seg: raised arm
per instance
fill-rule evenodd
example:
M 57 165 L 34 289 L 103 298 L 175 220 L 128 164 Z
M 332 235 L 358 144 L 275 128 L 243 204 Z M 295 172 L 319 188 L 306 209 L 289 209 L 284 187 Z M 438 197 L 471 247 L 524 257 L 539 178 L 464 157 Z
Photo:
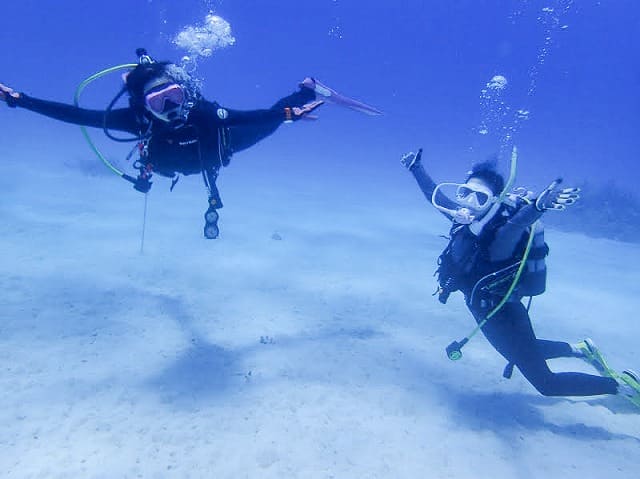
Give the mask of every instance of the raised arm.
M 436 184 L 430 176 L 426 172 L 422 164 L 422 149 L 419 149 L 417 153 L 411 152 L 403 156 L 400 163 L 407 168 L 413 175 L 420 189 L 427 200 L 432 203 L 433 192 L 436 188 Z M 438 204 L 450 209 L 455 210 L 458 206 L 445 195 L 439 192 L 438 191 L 437 198 Z M 450 217 L 445 214 L 448 218 Z

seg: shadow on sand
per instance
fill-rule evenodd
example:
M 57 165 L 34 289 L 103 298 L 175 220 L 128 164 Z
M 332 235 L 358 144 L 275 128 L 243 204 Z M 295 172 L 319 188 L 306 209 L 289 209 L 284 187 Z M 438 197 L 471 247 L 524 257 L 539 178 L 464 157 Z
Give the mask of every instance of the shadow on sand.
M 518 433 L 523 429 L 530 431 L 548 431 L 554 434 L 584 441 L 601 441 L 631 439 L 640 443 L 640 437 L 613 433 L 603 427 L 587 425 L 583 423 L 565 424 L 561 425 L 548 421 L 538 406 L 542 407 L 572 401 L 564 398 L 554 398 L 518 393 L 501 394 L 497 393 L 468 393 L 457 390 L 449 394 L 451 407 L 459 422 L 459 426 L 463 425 L 472 430 L 490 430 L 497 434 L 507 436 L 505 440 L 513 440 L 512 434 Z M 610 408 L 609 400 L 598 399 L 588 402 L 593 405 L 599 405 Z M 626 404 L 622 404 L 616 412 L 635 412 L 625 408 Z

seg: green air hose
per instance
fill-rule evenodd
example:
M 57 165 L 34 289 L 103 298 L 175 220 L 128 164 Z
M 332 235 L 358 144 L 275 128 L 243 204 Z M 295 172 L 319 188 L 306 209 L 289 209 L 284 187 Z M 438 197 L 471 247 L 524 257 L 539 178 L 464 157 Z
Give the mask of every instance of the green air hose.
M 79 84 L 74 95 L 74 105 L 79 108 L 79 99 L 84 89 L 90 84 L 96 80 L 116 71 L 127 69 L 132 69 L 138 66 L 138 64 L 124 64 L 108 68 L 92 75 Z M 103 163 L 108 168 L 114 173 L 121 177 L 127 179 L 127 175 L 114 166 L 100 151 L 92 140 L 87 130 L 84 126 L 80 126 L 83 135 L 92 150 Z
M 498 202 L 502 202 L 505 198 L 510 192 L 512 188 L 515 181 L 517 169 L 517 162 L 518 158 L 516 145 L 512 150 L 510 169 L 509 177 L 505 186 L 498 199 Z
M 527 243 L 526 248 L 517 272 L 511 285 L 504 297 L 501 301 L 487 316 L 483 321 L 483 324 L 494 316 L 504 305 L 510 298 L 518 282 L 523 271 L 526 266 L 526 262 L 528 258 L 535 234 L 535 230 L 537 226 L 538 222 L 536 221 L 531 227 L 531 231 Z
M 507 303 L 514 291 L 526 264 L 530 252 L 538 222 L 536 221 L 532 226 L 524 253 L 517 271 L 513 280 L 507 292 L 498 305 L 492 310 L 487 315 L 474 329 L 471 333 L 460 341 L 454 341 L 445 349 L 450 360 L 459 360 L 462 356 L 462 348 L 494 315 L 498 313 L 503 306 Z M 514 146 L 512 151 L 510 173 L 508 180 L 503 190 L 498 199 L 499 203 L 503 201 L 509 193 L 515 180 L 517 168 L 517 148 Z
M 498 305 L 488 313 L 484 319 L 478 324 L 470 334 L 458 342 L 456 341 L 453 342 L 445 349 L 450 360 L 459 360 L 462 356 L 461 348 L 474 336 L 478 333 L 481 329 L 494 315 L 498 313 L 503 306 L 507 303 L 514 291 L 526 264 L 532 245 L 538 221 L 537 221 L 531 226 L 531 230 L 524 253 L 517 271 L 513 280 L 507 292 Z

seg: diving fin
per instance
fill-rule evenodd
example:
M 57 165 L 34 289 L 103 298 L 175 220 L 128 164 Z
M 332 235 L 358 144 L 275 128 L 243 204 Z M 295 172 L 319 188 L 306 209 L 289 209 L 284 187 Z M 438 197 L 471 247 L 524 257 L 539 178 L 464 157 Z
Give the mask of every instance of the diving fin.
M 300 84 L 300 86 L 313 90 L 316 94 L 317 98 L 341 106 L 372 116 L 382 115 L 384 113 L 374 107 L 361 102 L 343 95 L 339 93 L 315 79 L 307 76 Z
M 578 349 L 583 354 L 582 359 L 593 366 L 603 376 L 615 378 L 617 373 L 611 368 L 609 366 L 598 348 L 590 338 L 587 338 L 576 345 Z
M 619 394 L 636 406 L 640 408 L 640 384 L 639 375 L 631 370 L 625 370 L 621 373 L 618 373 L 609 366 L 600 351 L 591 339 L 587 338 L 576 345 L 578 349 L 583 355 L 582 359 L 596 368 L 601 375 L 615 379 L 619 384 Z
M 624 370 L 619 376 L 618 382 L 626 385 L 627 389 L 631 391 L 630 394 L 624 394 L 625 398 L 640 408 L 640 376 L 635 372 L 631 370 Z

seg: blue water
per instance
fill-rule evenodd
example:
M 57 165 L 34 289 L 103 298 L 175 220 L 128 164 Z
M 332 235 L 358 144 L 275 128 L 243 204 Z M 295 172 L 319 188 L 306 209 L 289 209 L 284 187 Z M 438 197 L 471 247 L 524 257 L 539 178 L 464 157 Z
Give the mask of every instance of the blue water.
M 639 147 L 640 67 L 634 54 L 639 48 L 640 5 L 632 0 L 610 2 L 557 0 L 537 1 L 426 1 L 382 2 L 331 0 L 304 3 L 296 1 L 189 1 L 85 2 L 69 0 L 63 8 L 43 7 L 40 2 L 13 2 L 3 7 L 5 21 L 1 32 L 3 69 L 0 81 L 38 97 L 69 101 L 79 80 L 107 66 L 133 61 L 135 47 L 145 46 L 156 58 L 178 60 L 183 54 L 169 40 L 185 25 L 198 24 L 210 9 L 230 22 L 238 43 L 201 62 L 198 74 L 206 80 L 204 95 L 232 108 L 262 108 L 293 89 L 305 75 L 313 75 L 339 90 L 384 109 L 386 116 L 374 119 L 326 108 L 319 123 L 301 132 L 278 132 L 277 149 L 299 148 L 306 143 L 333 165 L 345 164 L 357 152 L 371 168 L 396 168 L 395 160 L 406 150 L 423 145 L 437 175 L 451 177 L 500 147 L 500 137 L 476 133 L 484 115 L 480 92 L 495 74 L 503 75 L 510 81 L 503 100 L 512 111 L 502 119 L 502 126 L 509 126 L 515 111 L 523 108 L 531 113 L 513 137 L 521 152 L 520 182 L 541 184 L 559 175 L 577 183 L 585 179 L 614 180 L 627 188 L 634 188 Z M 78 143 L 76 130 L 58 127 L 27 114 L 17 114 L 0 109 L 5 134 L 21 147 L 48 141 L 45 132 L 33 130 L 46 126 Z M 95 106 L 106 105 L 118 85 L 95 86 Z M 320 138 L 333 148 L 317 145 Z M 527 94 L 535 78 L 535 92 Z
M 154 58 L 178 61 L 186 53 L 170 42 L 185 26 L 199 25 L 210 10 L 229 21 L 237 43 L 198 61 L 204 96 L 232 109 L 267 108 L 308 75 L 386 112 L 382 117 L 369 117 L 330 105 L 321 107 L 318 121 L 283 125 L 272 137 L 235 156 L 218 181 L 224 201 L 219 241 L 201 238 L 206 196 L 200 175 L 182 179 L 171 194 L 168 179 L 156 178 L 143 216 L 143 197 L 109 172 L 92 154 L 77 128 L 0 104 L 0 252 L 0 391 L 0 469 L 9 477 L 425 477 L 539 477 L 544 476 L 637 477 L 638 415 L 622 398 L 542 398 L 517 372 L 509 382 L 500 377 L 505 361 L 478 334 L 466 348 L 464 360 L 454 364 L 445 357 L 444 346 L 475 327 L 459 294 L 444 307 L 434 298 L 436 258 L 446 243 L 447 222 L 429 206 L 399 160 L 403 153 L 423 146 L 425 166 L 437 181 L 459 181 L 472 164 L 495 152 L 502 155 L 501 168 L 507 172 L 509 149 L 518 145 L 518 183 L 538 190 L 557 177 L 586 187 L 580 204 L 555 218 L 553 225 L 618 240 L 640 240 L 637 185 L 640 112 L 640 4 L 635 0 L 412 0 L 383 2 L 358 0 L 79 1 L 45 2 L 26 0 L 2 4 L 0 82 L 36 97 L 70 103 L 80 81 L 107 67 L 136 61 L 135 48 L 146 47 Z M 592 335 L 617 369 L 640 366 L 632 332 L 637 329 L 639 245 L 590 238 L 546 228 L 550 246 L 548 291 L 533 302 L 532 315 L 539 336 L 572 341 Z M 93 83 L 81 99 L 85 106 L 104 109 L 122 85 L 118 74 Z M 121 162 L 129 148 L 107 141 L 98 130 L 92 135 L 113 162 Z M 591 370 L 579 361 L 566 360 L 556 370 Z M 487 86 L 500 76 L 508 80 L 505 89 Z M 140 254 L 143 217 L 147 219 L 144 254 Z

